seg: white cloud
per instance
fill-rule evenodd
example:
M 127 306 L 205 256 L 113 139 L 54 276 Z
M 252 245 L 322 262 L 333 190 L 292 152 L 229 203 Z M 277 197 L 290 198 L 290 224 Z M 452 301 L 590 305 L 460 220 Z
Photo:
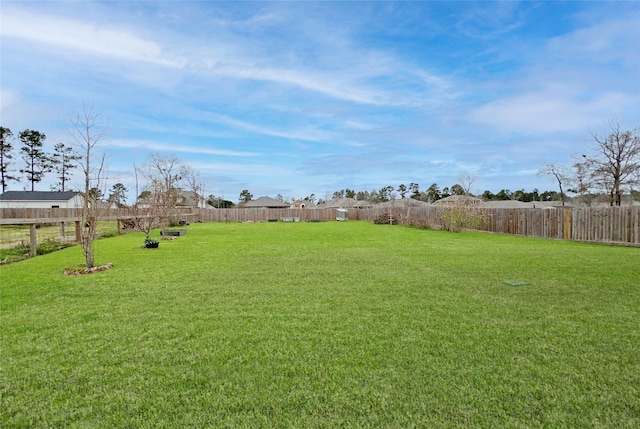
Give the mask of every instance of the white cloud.
M 587 100 L 583 100 L 578 97 L 561 97 L 549 92 L 525 93 L 492 101 L 476 109 L 470 113 L 469 118 L 472 122 L 488 125 L 505 132 L 536 135 L 567 131 L 586 130 L 596 122 L 608 117 L 627 105 L 629 100 L 624 94 L 610 93 Z
M 173 152 L 220 156 L 241 157 L 252 157 L 261 156 L 262 154 L 255 152 L 251 152 L 235 151 L 223 149 L 216 149 L 206 148 L 199 146 L 173 145 L 147 140 L 116 139 L 114 140 L 109 140 L 108 144 L 110 147 L 127 148 L 144 148 L 148 150 L 167 152 Z
M 3 10 L 2 23 L 0 34 L 3 38 L 15 38 L 43 45 L 80 51 L 90 54 L 152 63 L 164 66 L 177 67 L 184 66 L 184 60 L 167 56 L 160 45 L 152 41 L 146 40 L 122 28 L 103 26 L 73 19 L 37 14 L 27 11 L 5 6 Z
M 211 113 L 210 116 L 213 120 L 231 127 L 251 132 L 252 133 L 295 140 L 319 142 L 328 141 L 332 141 L 336 138 L 332 134 L 316 129 L 311 126 L 291 131 L 283 131 L 235 119 L 225 115 Z

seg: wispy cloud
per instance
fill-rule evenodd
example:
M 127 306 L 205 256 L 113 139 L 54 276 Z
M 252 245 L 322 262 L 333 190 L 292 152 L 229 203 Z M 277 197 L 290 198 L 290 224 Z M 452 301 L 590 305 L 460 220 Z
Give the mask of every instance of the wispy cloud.
M 316 129 L 310 126 L 303 129 L 286 131 L 279 130 L 236 119 L 225 115 L 211 113 L 210 117 L 212 120 L 228 126 L 255 134 L 260 134 L 268 136 L 279 137 L 293 140 L 297 140 L 317 142 L 331 142 L 335 140 L 335 136 L 330 133 Z
M 184 60 L 176 57 L 171 58 L 164 53 L 161 45 L 133 34 L 126 29 L 89 23 L 78 20 L 39 14 L 4 5 L 2 24 L 0 31 L 2 37 L 21 39 L 39 44 L 64 50 L 77 50 L 87 54 L 153 63 L 159 65 L 174 67 L 184 67 Z
M 207 148 L 199 146 L 177 145 L 173 145 L 146 140 L 113 139 L 108 141 L 108 146 L 120 148 L 129 148 L 136 149 L 143 148 L 151 151 L 170 152 L 220 156 L 235 157 L 255 157 L 263 155 L 257 152 L 231 151 L 233 150 Z
M 91 100 L 111 123 L 109 146 L 114 171 L 123 177 L 132 158 L 141 163 L 148 152 L 176 153 L 227 192 L 240 186 L 276 193 L 323 194 L 328 186 L 380 188 L 398 181 L 450 186 L 462 171 L 479 175 L 478 185 L 515 188 L 536 186 L 540 179 L 532 173 L 543 160 L 562 162 L 588 137 L 588 130 L 613 117 L 632 127 L 640 123 L 640 25 L 640 3 L 634 2 L 221 2 L 51 2 L 3 2 L 0 23 L 2 50 L 0 93 L 3 126 L 42 129 L 53 141 L 64 134 L 67 114 L 86 100 Z

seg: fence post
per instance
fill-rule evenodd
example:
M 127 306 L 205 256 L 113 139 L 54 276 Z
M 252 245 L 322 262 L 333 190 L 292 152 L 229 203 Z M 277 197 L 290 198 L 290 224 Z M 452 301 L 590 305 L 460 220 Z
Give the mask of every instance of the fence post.
M 33 256 L 32 257 L 37 255 L 37 241 L 36 228 L 36 224 L 31 224 L 29 225 L 30 229 L 30 256 Z
M 81 241 L 81 221 L 75 221 L 75 238 L 78 243 Z
M 572 213 L 571 209 L 567 208 L 564 209 L 563 230 L 563 239 L 566 240 L 570 240 L 571 238 L 572 217 Z

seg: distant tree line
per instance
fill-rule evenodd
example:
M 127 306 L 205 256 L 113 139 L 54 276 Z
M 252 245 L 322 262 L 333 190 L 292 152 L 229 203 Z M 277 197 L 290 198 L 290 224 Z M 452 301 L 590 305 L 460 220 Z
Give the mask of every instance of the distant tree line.
M 475 179 L 469 176 L 461 176 L 456 184 L 442 188 L 435 182 L 422 191 L 417 182 L 403 183 L 396 186 L 390 185 L 378 189 L 357 191 L 347 188 L 326 195 L 324 199 L 311 194 L 302 199 L 314 204 L 321 204 L 330 199 L 350 198 L 375 204 L 392 200 L 409 198 L 431 203 L 453 195 L 476 196 L 485 200 L 516 200 L 524 202 L 545 201 L 560 201 L 563 205 L 570 194 L 583 204 L 590 205 L 598 195 L 607 195 L 611 205 L 620 205 L 624 193 L 630 194 L 634 199 L 639 197 L 637 188 L 640 184 L 640 127 L 625 131 L 618 122 L 611 121 L 607 132 L 603 134 L 590 132 L 593 142 L 591 150 L 575 155 L 571 165 L 545 163 L 537 174 L 550 176 L 558 186 L 558 190 L 533 191 L 503 189 L 496 193 L 486 190 L 478 195 L 473 195 L 471 189 Z M 15 139 L 11 130 L 0 126 L 0 182 L 4 193 L 8 187 L 9 182 L 25 179 L 33 192 L 37 183 L 41 182 L 46 174 L 53 172 L 57 180 L 51 190 L 65 191 L 74 171 L 86 156 L 75 151 L 73 147 L 61 143 L 55 144 L 53 153 L 46 153 L 42 148 L 47 135 L 38 131 L 27 129 L 18 134 L 20 156 L 24 164 L 22 169 L 15 169 L 14 150 Z M 196 173 L 176 157 L 151 154 L 143 172 L 134 166 L 137 176 L 140 172 L 147 181 L 141 193 L 136 188 L 136 203 L 149 198 L 162 181 L 164 189 L 175 193 L 176 189 L 186 188 L 201 196 L 204 191 L 204 185 Z M 126 204 L 127 187 L 117 182 L 109 192 L 108 200 L 121 206 Z M 205 200 L 208 205 L 218 208 L 228 208 L 236 205 L 220 196 L 209 195 Z M 242 206 L 253 199 L 253 193 L 244 188 L 237 199 Z M 102 199 L 104 193 L 97 188 L 89 190 L 94 198 Z M 165 177 L 167 168 L 174 173 L 172 177 Z M 285 198 L 278 194 L 276 198 L 284 202 Z

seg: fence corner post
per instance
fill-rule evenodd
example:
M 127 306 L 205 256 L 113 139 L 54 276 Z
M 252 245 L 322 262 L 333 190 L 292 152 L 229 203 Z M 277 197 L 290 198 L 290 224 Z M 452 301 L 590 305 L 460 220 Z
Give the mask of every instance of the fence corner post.
M 36 224 L 31 224 L 29 225 L 30 231 L 30 256 L 32 257 L 37 255 L 37 241 L 36 228 Z

